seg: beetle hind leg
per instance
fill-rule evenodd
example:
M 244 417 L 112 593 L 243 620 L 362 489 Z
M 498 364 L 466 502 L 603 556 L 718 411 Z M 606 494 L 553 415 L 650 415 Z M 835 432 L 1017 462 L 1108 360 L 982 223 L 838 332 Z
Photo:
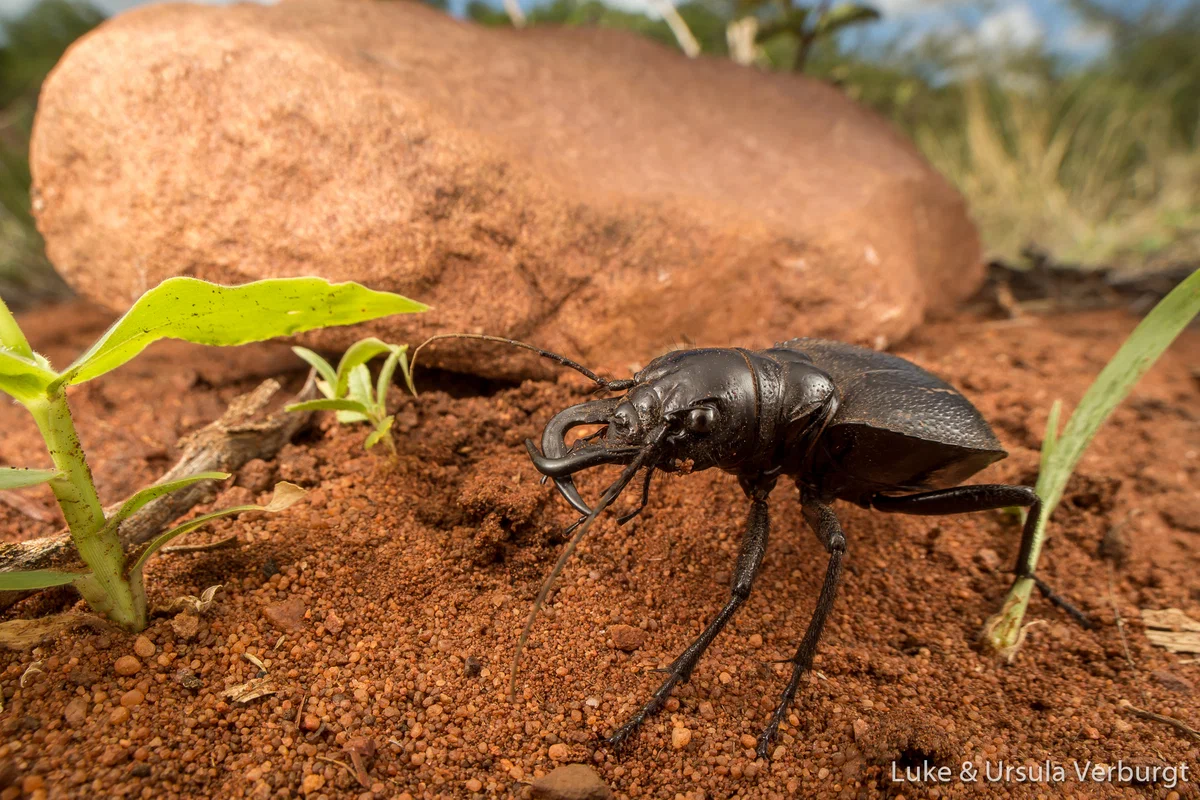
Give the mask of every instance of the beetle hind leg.
M 606 740 L 610 746 L 621 746 L 647 718 L 660 712 L 676 685 L 687 682 L 704 652 L 748 597 L 765 555 L 768 540 L 769 518 L 765 492 L 752 494 L 752 504 L 731 587 L 731 596 L 723 608 L 704 630 L 664 671 L 668 676 L 648 702 Z
M 1035 574 L 1032 559 L 1033 538 L 1042 503 L 1034 489 L 1024 486 L 994 484 L 964 486 L 900 496 L 873 495 L 871 506 L 878 511 L 916 515 L 941 515 L 978 512 L 1018 506 L 1028 509 L 1015 571 L 1017 579 L 1026 578 L 1032 579 L 1042 595 L 1050 602 L 1067 613 L 1086 629 L 1093 626 L 1087 615 L 1072 603 L 1054 591 L 1048 584 Z
M 814 657 L 841 580 L 846 549 L 846 540 L 840 524 L 831 507 L 804 494 L 802 498 L 802 509 L 805 519 L 829 553 L 829 560 L 823 585 L 812 617 L 797 651 L 789 661 L 793 664 L 792 675 L 768 724 L 758 739 L 756 753 L 759 758 L 769 759 L 771 747 L 780 726 L 799 688 L 803 675 L 811 670 Z

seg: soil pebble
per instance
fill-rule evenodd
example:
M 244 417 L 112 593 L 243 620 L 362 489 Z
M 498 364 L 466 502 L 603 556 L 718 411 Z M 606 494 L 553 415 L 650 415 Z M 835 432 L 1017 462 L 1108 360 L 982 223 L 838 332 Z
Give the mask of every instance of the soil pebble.
M 142 666 L 140 661 L 134 656 L 127 655 L 118 658 L 114 665 L 114 671 L 119 675 L 125 677 L 131 676 L 139 672 Z
M 609 626 L 609 634 L 615 648 L 622 651 L 631 652 L 641 648 L 645 642 L 647 637 L 646 632 L 639 628 L 622 624 Z
M 580 763 L 558 767 L 546 775 L 535 780 L 532 784 L 532 796 L 540 800 L 608 800 L 613 797 L 612 792 L 592 767 Z
M 185 612 L 177 615 L 172 619 L 171 624 L 172 629 L 177 637 L 185 642 L 193 639 L 197 635 L 199 628 L 199 618 L 194 614 Z
M 148 659 L 154 656 L 156 652 L 156 647 L 147 636 L 138 636 L 134 644 L 134 650 L 137 656 L 143 659 Z
M 282 602 L 270 605 L 263 609 L 263 614 L 272 625 L 286 632 L 300 630 L 303 626 L 303 620 L 306 610 L 304 599 L 297 597 L 292 597 Z

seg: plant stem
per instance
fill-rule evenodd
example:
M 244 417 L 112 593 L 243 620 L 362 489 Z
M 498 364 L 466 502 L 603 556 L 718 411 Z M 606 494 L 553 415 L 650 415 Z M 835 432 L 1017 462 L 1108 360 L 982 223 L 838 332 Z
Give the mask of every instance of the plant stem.
M 76 582 L 76 587 L 95 610 L 106 615 L 120 626 L 133 631 L 141 630 L 146 624 L 146 601 L 143 587 L 131 585 L 125 577 L 125 556 L 116 530 L 107 528 L 104 513 L 70 413 L 64 387 L 58 387 L 44 400 L 28 406 L 45 441 L 54 465 L 63 475 L 49 483 L 63 513 L 73 541 L 83 561 L 92 573 Z
M 985 639 L 992 648 L 1011 661 L 1020 645 L 1022 638 L 1022 622 L 1035 584 L 1032 578 L 1019 578 L 1014 582 L 999 612 L 988 620 L 983 631 Z

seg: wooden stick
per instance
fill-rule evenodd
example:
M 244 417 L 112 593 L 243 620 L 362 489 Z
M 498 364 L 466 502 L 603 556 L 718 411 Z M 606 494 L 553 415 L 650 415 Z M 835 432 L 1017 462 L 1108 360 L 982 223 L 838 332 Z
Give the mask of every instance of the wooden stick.
M 237 397 L 219 419 L 179 441 L 184 451 L 176 464 L 160 479 L 159 483 L 177 480 L 206 471 L 235 472 L 253 458 L 271 458 L 313 419 L 312 412 L 286 412 L 282 408 L 264 417 L 264 410 L 281 387 L 277 380 L 269 379 L 248 394 Z M 126 551 L 149 541 L 195 505 L 212 500 L 213 490 L 212 482 L 203 482 L 163 496 L 147 504 L 121 525 L 120 537 Z M 86 571 L 72 544 L 69 532 L 63 531 L 53 536 L 16 543 L 0 543 L 0 572 L 46 569 L 69 571 Z M 0 611 L 39 591 L 0 592 Z M 310 374 L 308 380 L 292 402 L 301 402 L 318 397 L 314 375 Z M 106 514 L 116 513 L 120 503 L 106 509 Z

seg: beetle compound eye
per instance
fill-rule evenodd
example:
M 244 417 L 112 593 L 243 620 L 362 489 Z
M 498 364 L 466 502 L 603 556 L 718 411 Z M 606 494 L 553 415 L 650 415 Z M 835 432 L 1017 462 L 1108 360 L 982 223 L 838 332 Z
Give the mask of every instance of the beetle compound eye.
M 707 433 L 711 431 L 714 425 L 716 415 L 716 411 L 710 407 L 700 407 L 692 410 L 688 416 L 688 429 L 695 433 Z

